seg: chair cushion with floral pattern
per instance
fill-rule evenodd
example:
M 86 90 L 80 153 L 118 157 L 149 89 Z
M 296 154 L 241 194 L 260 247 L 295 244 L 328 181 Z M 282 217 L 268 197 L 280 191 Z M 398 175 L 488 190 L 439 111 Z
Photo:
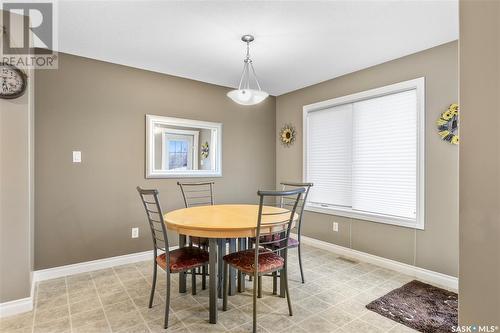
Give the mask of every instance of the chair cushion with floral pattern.
M 223 257 L 224 261 L 241 271 L 248 274 L 253 274 L 255 271 L 255 249 L 251 249 L 249 250 L 241 251 L 232 253 L 227 255 Z M 277 254 L 265 249 L 260 249 L 258 259 L 258 273 L 264 273 L 274 271 L 282 268 L 284 264 L 284 259 Z
M 191 269 L 201 266 L 208 263 L 209 257 L 209 253 L 206 251 L 196 247 L 185 247 L 175 250 L 169 251 L 170 255 L 170 271 L 174 273 Z M 157 256 L 156 261 L 158 265 L 164 269 L 166 268 L 166 254 L 161 255 Z

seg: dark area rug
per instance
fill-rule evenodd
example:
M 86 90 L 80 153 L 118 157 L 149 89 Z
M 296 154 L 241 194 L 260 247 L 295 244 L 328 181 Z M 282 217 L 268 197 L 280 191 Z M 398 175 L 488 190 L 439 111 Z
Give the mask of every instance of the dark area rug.
M 451 332 L 453 326 L 458 326 L 458 294 L 414 280 L 397 289 L 394 290 L 367 305 L 366 308 L 395 321 L 421 332 L 432 333 Z

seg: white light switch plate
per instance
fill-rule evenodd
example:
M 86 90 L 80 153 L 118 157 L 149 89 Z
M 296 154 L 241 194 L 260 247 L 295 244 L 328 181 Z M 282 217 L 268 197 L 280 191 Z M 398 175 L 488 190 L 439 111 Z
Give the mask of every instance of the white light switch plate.
M 333 222 L 332 228 L 334 232 L 338 232 L 339 231 L 338 228 L 338 224 L 337 222 Z
M 73 151 L 73 163 L 81 163 L 82 161 L 81 151 Z
M 132 228 L 132 233 L 131 237 L 134 238 L 138 238 L 139 236 L 139 228 L 135 227 L 136 228 Z

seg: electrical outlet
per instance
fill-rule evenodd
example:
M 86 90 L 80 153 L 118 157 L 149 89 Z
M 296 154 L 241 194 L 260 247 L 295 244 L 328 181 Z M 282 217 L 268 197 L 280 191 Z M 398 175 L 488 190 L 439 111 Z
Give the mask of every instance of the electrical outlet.
M 338 223 L 337 222 L 333 222 L 332 228 L 334 232 L 338 232 L 339 231 L 338 227 Z
M 139 236 L 139 228 L 135 227 L 136 228 L 132 228 L 132 233 L 131 237 L 134 238 L 138 238 Z
M 81 151 L 73 151 L 73 163 L 80 163 L 82 162 L 82 158 Z

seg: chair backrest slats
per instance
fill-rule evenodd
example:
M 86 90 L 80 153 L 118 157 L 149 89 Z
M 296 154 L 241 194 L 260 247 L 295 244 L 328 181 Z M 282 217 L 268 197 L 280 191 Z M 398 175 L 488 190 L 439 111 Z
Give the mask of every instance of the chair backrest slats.
M 163 230 L 159 229 L 156 229 L 154 226 L 150 229 L 154 229 L 153 230 L 156 234 L 157 232 L 161 234 L 163 233 Z
M 169 267 L 169 247 L 166 227 L 164 222 L 162 210 L 159 201 L 158 190 L 154 189 L 143 189 L 137 186 L 137 189 L 144 207 L 148 220 L 152 237 L 154 249 L 155 258 L 158 254 L 157 250 L 165 251 L 167 263 L 167 267 Z
M 306 190 L 298 203 L 296 211 L 299 216 L 299 219 L 296 224 L 297 228 L 297 232 L 299 240 L 300 241 L 301 230 L 303 217 L 304 208 L 307 202 L 308 195 L 310 190 L 314 183 L 290 182 L 281 182 L 283 192 L 284 191 L 292 189 L 300 188 L 304 188 Z M 281 203 L 282 207 L 291 207 L 294 203 L 294 197 L 282 197 Z M 292 200 L 287 202 L 286 200 Z
M 188 190 L 184 189 L 184 192 L 187 193 L 206 193 L 208 190 L 209 189 L 193 190 Z
M 186 208 L 198 206 L 215 205 L 213 186 L 214 188 L 214 181 L 208 181 L 206 182 L 178 182 L 179 187 L 180 187 L 185 206 Z
M 288 242 L 295 215 L 299 202 L 302 198 L 302 196 L 306 189 L 301 187 L 285 191 L 257 191 L 260 198 L 259 203 L 259 209 L 255 241 L 255 259 L 254 266 L 258 269 L 258 258 L 263 246 L 270 251 L 275 252 L 284 251 L 285 262 L 287 257 L 286 252 L 288 248 Z M 285 196 L 291 198 L 295 199 L 294 203 L 290 209 L 285 209 L 282 205 L 282 200 Z M 276 207 L 286 210 L 280 211 L 269 211 L 269 207 Z

